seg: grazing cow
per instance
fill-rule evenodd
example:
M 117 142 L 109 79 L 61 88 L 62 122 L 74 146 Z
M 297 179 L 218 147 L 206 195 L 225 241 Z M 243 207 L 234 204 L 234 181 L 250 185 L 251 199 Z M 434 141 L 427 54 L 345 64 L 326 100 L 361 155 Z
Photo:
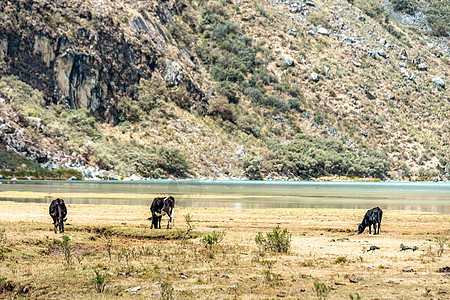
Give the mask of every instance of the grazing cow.
M 374 235 L 377 234 L 377 224 L 378 226 L 378 234 L 379 234 L 382 217 L 382 211 L 378 206 L 367 211 L 361 224 L 359 224 L 358 229 L 358 234 L 359 234 L 363 233 L 366 227 L 369 227 L 369 234 L 371 234 L 371 227 L 373 224 L 374 231 Z
M 175 199 L 171 195 L 166 197 L 158 197 L 154 199 L 152 203 L 150 209 L 153 216 L 148 219 L 152 222 L 151 226 L 151 230 L 154 226 L 157 229 L 161 229 L 161 224 L 160 224 L 162 216 L 162 212 L 166 213 L 169 219 L 167 229 L 171 228 L 174 215 L 174 211 Z
M 57 198 L 51 202 L 49 209 L 50 216 L 51 216 L 53 220 L 54 228 L 55 233 L 57 233 L 57 229 L 59 226 L 59 232 L 62 233 L 64 232 L 64 226 L 63 222 L 66 220 L 65 218 L 67 214 L 67 209 L 66 207 L 63 199 Z

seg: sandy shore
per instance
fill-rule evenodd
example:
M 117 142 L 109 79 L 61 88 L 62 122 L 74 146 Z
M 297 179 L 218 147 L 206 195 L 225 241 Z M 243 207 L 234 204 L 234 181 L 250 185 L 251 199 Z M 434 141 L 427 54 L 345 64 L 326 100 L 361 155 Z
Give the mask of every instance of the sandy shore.
M 0 263 L 1 289 L 0 297 L 63 298 L 157 298 L 166 291 L 161 284 L 166 282 L 173 287 L 173 297 L 177 299 L 197 298 L 202 299 L 253 299 L 270 298 L 317 299 L 313 282 L 319 282 L 331 287 L 327 299 L 350 299 L 349 293 L 356 299 L 356 293 L 363 299 L 417 299 L 423 298 L 448 299 L 450 295 L 450 274 L 436 272 L 439 268 L 450 266 L 450 252 L 448 244 L 441 257 L 437 255 L 438 246 L 434 237 L 450 237 L 450 216 L 425 214 L 397 211 L 384 211 L 380 236 L 354 234 L 365 212 L 361 210 L 314 209 L 271 209 L 249 210 L 211 208 L 175 209 L 175 226 L 170 230 L 149 230 L 149 208 L 140 206 L 68 205 L 68 217 L 65 235 L 70 237 L 71 263 L 66 267 L 63 248 L 59 244 L 64 234 L 54 234 L 47 204 L 0 202 L 0 229 L 6 229 L 2 234 Z M 254 239 L 258 232 L 268 232 L 278 225 L 292 233 L 291 247 L 287 254 L 265 252 L 262 257 Z M 202 241 L 203 236 L 226 229 L 224 240 L 208 250 Z M 98 293 L 90 281 L 94 276 L 94 268 L 107 276 L 104 293 Z M 187 214 L 192 215 L 193 235 L 183 239 L 188 226 L 184 219 Z M 399 251 L 401 243 L 412 247 L 417 245 L 418 251 Z M 381 248 L 373 252 L 366 252 L 372 244 Z M 270 270 L 266 261 L 275 261 Z M 112 233 L 110 238 L 104 235 L 105 230 Z M 135 291 L 126 291 L 134 287 L 141 287 Z M 163 225 L 167 225 L 167 218 L 163 218 Z M 109 259 L 108 245 L 112 246 Z

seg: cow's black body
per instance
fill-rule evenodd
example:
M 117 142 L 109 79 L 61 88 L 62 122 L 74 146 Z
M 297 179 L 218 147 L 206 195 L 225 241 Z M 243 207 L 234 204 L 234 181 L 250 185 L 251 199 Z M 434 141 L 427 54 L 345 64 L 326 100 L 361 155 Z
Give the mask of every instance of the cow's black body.
M 380 232 L 380 228 L 382 217 L 382 211 L 378 206 L 367 211 L 361 224 L 359 224 L 358 229 L 358 234 L 359 234 L 363 233 L 366 227 L 369 227 L 369 234 L 371 234 L 371 226 L 373 225 L 374 230 L 374 234 L 379 234 Z M 378 227 L 378 233 L 377 230 L 377 225 Z
M 171 228 L 172 223 L 173 219 L 175 199 L 171 196 L 166 197 L 158 197 L 154 199 L 152 203 L 150 208 L 152 217 L 148 219 L 152 222 L 151 226 L 151 230 L 154 226 L 157 230 L 161 228 L 161 224 L 162 212 L 166 213 L 169 219 L 167 229 Z
M 59 232 L 62 233 L 64 232 L 64 224 L 65 218 L 67 214 L 67 209 L 66 207 L 63 199 L 57 198 L 51 202 L 49 209 L 49 213 L 53 220 L 54 228 L 55 233 L 57 233 L 57 229 L 59 226 Z

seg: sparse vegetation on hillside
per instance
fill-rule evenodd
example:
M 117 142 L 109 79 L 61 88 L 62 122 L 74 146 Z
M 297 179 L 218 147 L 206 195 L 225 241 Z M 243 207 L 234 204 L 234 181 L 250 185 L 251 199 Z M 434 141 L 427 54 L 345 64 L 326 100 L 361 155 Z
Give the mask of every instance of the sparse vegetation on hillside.
M 106 135 L 100 130 L 99 124 L 93 116 L 86 110 L 64 110 L 57 106 L 46 107 L 41 94 L 26 84 L 12 77 L 4 77 L 0 82 L 0 87 L 7 91 L 8 98 L 11 99 L 10 105 L 14 108 L 18 115 L 19 122 L 24 126 L 37 143 L 42 135 L 56 143 L 56 146 L 66 153 L 75 153 L 86 160 L 86 162 L 94 164 L 105 170 L 113 170 L 119 175 L 128 176 L 134 173 L 157 178 L 173 175 L 183 177 L 190 169 L 190 162 L 179 149 L 162 146 L 148 146 L 120 141 L 114 137 Z M 15 170 L 25 174 L 34 170 L 32 174 L 45 171 L 36 163 L 29 163 L 32 169 L 18 166 Z M 27 123 L 30 117 L 39 117 L 44 125 L 44 129 L 34 127 Z M 7 163 L 12 160 L 5 160 L 5 168 L 12 168 L 15 164 Z M 71 171 L 75 174 L 81 177 L 78 173 Z
M 305 179 L 331 175 L 343 175 L 351 177 L 366 177 L 379 178 L 383 179 L 387 177 L 387 173 L 390 169 L 390 163 L 385 155 L 372 150 L 367 150 L 366 153 L 361 152 L 359 153 L 347 147 L 343 142 L 336 139 L 298 135 L 294 140 L 289 143 L 284 145 L 276 144 L 271 147 L 272 153 L 268 154 L 264 162 L 264 168 L 268 173 L 273 172 L 300 177 Z
M 398 11 L 401 11 L 411 15 L 413 14 L 417 7 L 417 1 L 415 0 L 391 0 L 393 8 Z
M 32 179 L 44 179 L 53 180 L 68 179 L 74 177 L 78 179 L 82 179 L 82 175 L 77 171 L 71 169 L 49 170 L 41 167 L 37 162 L 27 159 L 16 154 L 0 150 L 0 173 L 4 178 L 8 178 L 25 179 L 29 177 Z
M 297 10 L 295 2 L 233 1 L 165 1 L 145 6 L 142 1 L 104 1 L 100 8 L 83 5 L 84 0 L 66 1 L 63 6 L 55 1 L 25 0 L 21 2 L 5 1 L 0 4 L 0 14 L 4 21 L 0 26 L 1 74 L 5 75 L 0 90 L 7 100 L 1 106 L 7 108 L 28 140 L 54 155 L 66 155 L 84 164 L 126 176 L 134 173 L 149 177 L 188 176 L 204 178 L 311 178 L 329 175 L 424 180 L 450 179 L 449 131 L 444 123 L 448 118 L 448 54 L 445 50 L 445 40 L 425 39 L 423 30 L 394 21 L 380 0 L 352 0 L 324 5 L 322 0 Z M 417 7 L 428 15 L 428 22 L 435 35 L 446 36 L 450 22 L 445 1 L 429 0 L 430 6 L 411 0 L 392 0 L 396 10 L 410 11 Z M 39 118 L 43 127 L 36 126 L 30 118 Z M 309 143 L 309 149 L 299 147 L 303 143 Z M 10 78 L 11 74 L 19 76 L 20 80 Z M 299 133 L 303 134 L 303 139 L 294 138 Z M 62 86 L 66 77 L 71 83 Z M 82 109 L 69 111 L 68 106 Z M 62 90 L 71 92 L 61 97 Z M 71 63 L 76 67 L 70 72 Z
M 427 14 L 428 18 L 427 19 L 428 23 L 432 28 L 432 32 L 434 35 L 446 37 L 449 35 L 450 29 L 450 5 L 448 1 L 436 0 L 429 0 L 430 4 L 427 10 Z

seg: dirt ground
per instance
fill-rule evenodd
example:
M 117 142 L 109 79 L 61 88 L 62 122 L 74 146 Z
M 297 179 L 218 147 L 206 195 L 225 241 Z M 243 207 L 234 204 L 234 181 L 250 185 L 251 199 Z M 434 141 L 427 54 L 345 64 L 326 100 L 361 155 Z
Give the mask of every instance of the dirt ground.
M 356 234 L 357 226 L 364 214 L 365 210 L 333 209 L 268 209 L 252 210 L 209 208 L 175 209 L 175 222 L 172 229 L 150 230 L 149 208 L 141 206 L 68 205 L 68 218 L 64 234 L 55 234 L 48 211 L 48 204 L 0 202 L 0 298 L 81 299 L 99 298 L 104 299 L 116 298 L 145 299 L 151 298 L 200 299 L 380 299 L 450 299 L 450 271 L 437 272 L 441 268 L 450 266 L 450 251 L 448 242 L 440 256 L 437 239 L 443 240 L 450 235 L 450 216 L 400 211 L 384 211 L 380 235 Z M 291 236 L 291 243 L 288 253 L 276 253 L 260 250 L 254 239 L 259 231 L 265 235 L 277 226 L 287 229 Z M 225 230 L 225 237 L 217 244 L 206 247 L 203 238 Z M 189 233 L 185 216 L 190 214 L 193 228 Z M 64 235 L 70 238 L 65 249 L 61 244 Z M 401 251 L 401 244 L 419 249 Z M 167 218 L 163 217 L 162 226 L 167 225 Z M 381 249 L 368 251 L 371 245 Z M 99 271 L 99 277 L 95 277 L 95 270 Z

